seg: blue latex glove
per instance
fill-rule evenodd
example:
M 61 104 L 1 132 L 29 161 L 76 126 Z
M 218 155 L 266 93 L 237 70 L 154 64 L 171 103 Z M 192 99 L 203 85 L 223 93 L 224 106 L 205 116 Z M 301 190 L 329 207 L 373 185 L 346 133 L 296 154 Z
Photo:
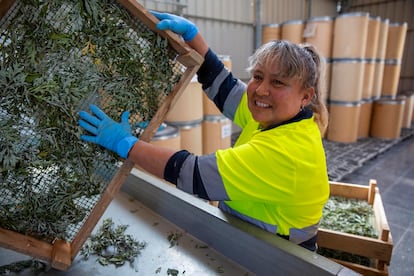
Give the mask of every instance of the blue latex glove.
M 138 140 L 139 139 L 131 134 L 131 128 L 128 121 L 129 115 L 129 111 L 125 111 L 121 116 L 121 122 L 119 123 L 114 121 L 99 108 L 95 105 L 90 105 L 91 114 L 85 111 L 80 111 L 78 115 L 82 118 L 79 121 L 79 125 L 93 135 L 81 135 L 81 139 L 85 141 L 95 143 L 117 153 L 121 158 L 127 158 L 129 151 Z
M 156 25 L 159 30 L 170 30 L 175 33 L 181 35 L 186 42 L 192 40 L 198 34 L 198 29 L 196 25 L 190 21 L 182 17 L 175 15 L 167 13 L 161 13 L 154 11 L 150 11 L 151 15 L 152 14 L 161 21 Z

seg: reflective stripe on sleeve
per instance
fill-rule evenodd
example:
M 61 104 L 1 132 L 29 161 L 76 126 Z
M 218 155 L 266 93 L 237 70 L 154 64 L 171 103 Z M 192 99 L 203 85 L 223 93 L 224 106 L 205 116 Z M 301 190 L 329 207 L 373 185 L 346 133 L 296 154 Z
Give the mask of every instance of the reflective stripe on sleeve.
M 209 199 L 214 200 L 229 200 L 229 198 L 226 191 L 220 174 L 217 166 L 216 157 L 214 153 L 209 155 L 201 156 L 198 159 L 198 166 L 200 175 L 203 183 L 204 183 L 204 187 L 208 195 Z
M 206 195 L 200 193 L 200 197 L 212 200 L 227 200 L 229 199 L 217 168 L 215 154 L 203 156 L 198 157 L 193 155 L 188 156 L 182 165 L 177 183 L 179 189 L 191 194 L 198 193 L 194 191 L 205 191 Z
M 223 108 L 223 113 L 227 118 L 234 119 L 236 111 L 247 88 L 246 84 L 239 80 L 238 80 L 236 84 L 232 89 L 228 95 Z

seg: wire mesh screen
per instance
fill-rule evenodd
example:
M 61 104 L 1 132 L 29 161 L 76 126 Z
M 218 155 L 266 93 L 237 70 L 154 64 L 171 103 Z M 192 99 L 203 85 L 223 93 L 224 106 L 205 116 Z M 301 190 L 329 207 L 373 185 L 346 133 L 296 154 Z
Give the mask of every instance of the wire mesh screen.
M 143 130 L 136 127 L 140 121 L 150 121 L 161 104 L 180 79 L 186 67 L 176 60 L 177 53 L 169 46 L 167 41 L 156 34 L 141 22 L 133 17 L 115 1 L 68 1 L 57 0 L 51 1 L 16 1 L 0 23 L 0 133 L 0 227 L 28 235 L 49 242 L 60 238 L 70 243 L 120 166 L 116 156 L 94 145 L 82 142 L 79 138 L 82 132 L 77 123 L 79 110 L 87 110 L 91 103 L 98 105 L 118 122 L 122 111 L 131 111 L 130 122 L 139 137 Z

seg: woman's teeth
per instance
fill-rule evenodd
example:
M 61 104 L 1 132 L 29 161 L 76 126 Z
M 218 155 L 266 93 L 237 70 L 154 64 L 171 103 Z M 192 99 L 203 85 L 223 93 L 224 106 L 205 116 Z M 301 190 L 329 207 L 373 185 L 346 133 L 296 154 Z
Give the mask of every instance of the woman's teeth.
M 255 100 L 255 104 L 259 107 L 265 108 L 270 107 L 270 105 L 262 102 L 256 101 Z

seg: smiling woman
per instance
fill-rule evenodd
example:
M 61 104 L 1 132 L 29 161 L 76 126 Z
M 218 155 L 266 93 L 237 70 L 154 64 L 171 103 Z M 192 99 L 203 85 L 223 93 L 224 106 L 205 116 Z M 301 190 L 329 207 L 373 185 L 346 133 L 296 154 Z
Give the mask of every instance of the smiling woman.
M 323 61 L 312 46 L 301 46 L 280 40 L 278 41 L 273 41 L 264 45 L 249 59 L 250 63 L 248 70 L 251 73 L 252 77 L 248 84 L 247 90 L 249 102 L 249 107 L 255 120 L 261 123 L 262 127 L 267 128 L 279 124 L 292 118 L 307 106 L 312 103 L 313 111 L 319 113 L 318 122 L 321 131 L 324 132 L 327 124 L 327 113 L 326 108 L 320 100 L 324 88 L 319 85 L 320 69 L 325 67 Z
M 322 61 L 314 48 L 296 45 L 286 41 L 272 41 L 264 45 L 251 57 L 249 70 L 252 74 L 252 78 L 247 85 L 232 75 L 205 41 L 193 23 L 181 17 L 164 13 L 152 12 L 161 22 L 156 26 L 163 30 L 170 30 L 182 36 L 188 45 L 204 57 L 204 61 L 197 73 L 198 79 L 207 95 L 224 115 L 243 129 L 233 148 L 218 150 L 214 153 L 202 156 L 195 155 L 186 150 L 179 151 L 158 147 L 140 140 L 133 139 L 130 133 L 124 131 L 124 121 L 120 123 L 100 119 L 102 113 L 94 108 L 91 117 L 81 113 L 81 117 L 99 131 L 92 133 L 97 138 L 92 141 L 104 141 L 101 145 L 112 150 L 112 145 L 125 145 L 124 141 L 134 141 L 126 150 L 129 159 L 145 170 L 176 185 L 179 189 L 207 200 L 218 201 L 221 210 L 313 251 L 316 250 L 317 233 L 323 207 L 329 196 L 329 187 L 325 157 L 321 135 L 326 128 L 327 112 L 320 96 L 323 91 L 321 84 Z M 122 133 L 121 137 L 114 133 Z

